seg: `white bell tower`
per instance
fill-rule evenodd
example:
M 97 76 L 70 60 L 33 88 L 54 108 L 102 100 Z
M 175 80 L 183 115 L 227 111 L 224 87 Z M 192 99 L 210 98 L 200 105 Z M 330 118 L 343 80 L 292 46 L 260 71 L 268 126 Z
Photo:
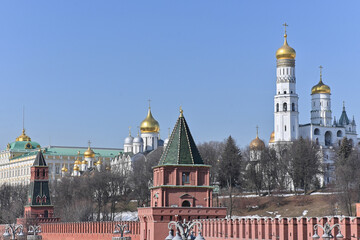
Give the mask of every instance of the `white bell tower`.
M 330 87 L 322 82 L 322 66 L 320 66 L 320 80 L 318 84 L 313 87 L 311 93 L 312 98 L 311 105 L 312 103 L 311 110 L 311 123 L 314 124 L 324 126 L 331 126 L 332 124 L 331 97 L 330 99 L 331 92 Z
M 285 23 L 284 45 L 276 51 L 277 67 L 276 73 L 277 77 L 276 86 L 276 94 L 274 98 L 274 122 L 275 142 L 289 142 L 297 139 L 299 134 L 299 127 L 298 96 L 296 93 L 295 61 L 296 54 L 295 50 L 288 45 L 286 27 L 289 26 Z

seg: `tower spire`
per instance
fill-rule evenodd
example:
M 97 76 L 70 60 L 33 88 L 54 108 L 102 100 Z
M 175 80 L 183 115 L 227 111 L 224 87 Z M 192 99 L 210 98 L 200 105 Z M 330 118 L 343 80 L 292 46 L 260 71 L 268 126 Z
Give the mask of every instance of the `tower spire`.
M 180 117 L 183 117 L 183 110 L 181 105 L 180 108 Z
M 322 82 L 322 72 L 323 66 L 321 65 L 319 66 L 320 72 L 320 82 Z
M 258 138 L 258 130 L 259 128 L 257 124 L 256 129 L 256 138 Z
M 24 115 L 25 115 L 24 111 L 26 110 L 24 110 L 25 108 L 23 105 L 23 124 L 22 129 L 23 127 L 23 132 L 25 132 L 24 122 L 25 120 L 24 121 L 25 117 Z

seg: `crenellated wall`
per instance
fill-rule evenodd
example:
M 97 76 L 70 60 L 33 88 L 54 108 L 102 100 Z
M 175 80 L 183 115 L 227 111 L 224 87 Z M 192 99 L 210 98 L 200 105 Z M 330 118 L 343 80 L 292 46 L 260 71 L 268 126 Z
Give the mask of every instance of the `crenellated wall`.
M 43 240 L 84 240 L 82 239 L 91 240 L 111 240 L 113 236 L 119 236 L 113 234 L 116 224 L 127 224 L 131 233 L 126 235 L 127 236 L 131 237 L 132 240 L 140 240 L 140 223 L 137 221 L 124 221 L 122 222 L 78 222 L 56 223 L 48 223 L 40 224 L 42 229 L 42 234 Z
M 253 239 L 282 240 L 306 240 L 311 238 L 314 233 L 314 224 L 324 225 L 327 221 L 331 225 L 338 223 L 341 227 L 341 232 L 346 239 L 353 239 L 360 238 L 360 217 L 321 217 L 319 218 L 241 218 L 233 220 L 221 219 L 205 219 L 201 220 L 203 227 L 202 234 L 206 240 L 233 239 L 249 240 Z M 136 221 L 128 222 L 90 222 L 68 223 L 51 223 L 41 224 L 42 228 L 42 235 L 44 240 L 78 240 L 82 239 L 91 240 L 110 240 L 113 236 L 114 226 L 119 223 L 124 224 L 128 224 L 131 234 L 127 235 L 133 240 L 140 240 L 140 222 Z M 317 233 L 321 236 L 323 233 L 320 228 Z M 337 231 L 333 232 L 334 236 L 337 234 Z
M 242 218 L 234 220 L 218 219 L 211 219 L 201 220 L 203 227 L 203 235 L 206 240 L 231 239 L 244 239 L 248 240 L 252 239 L 291 240 L 303 240 L 312 239 L 314 232 L 314 225 L 317 224 L 324 225 L 327 221 L 331 226 L 337 223 L 340 224 L 341 232 L 346 239 L 356 238 L 360 238 L 360 217 L 345 217 L 341 218 L 337 217 L 322 217 L 320 218 Z M 324 232 L 319 228 L 317 233 L 321 236 Z M 337 233 L 337 230 L 333 231 L 334 237 Z

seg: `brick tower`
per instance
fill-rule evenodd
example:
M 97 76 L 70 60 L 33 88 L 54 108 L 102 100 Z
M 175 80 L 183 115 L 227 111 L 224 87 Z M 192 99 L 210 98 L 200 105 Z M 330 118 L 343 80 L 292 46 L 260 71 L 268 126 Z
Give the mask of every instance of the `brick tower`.
M 151 194 L 151 207 L 145 208 L 138 208 L 138 214 L 140 221 L 140 240 L 153 240 L 164 239 L 168 234 L 168 230 L 167 226 L 169 221 L 186 219 L 187 221 L 195 219 L 214 218 L 222 218 L 226 216 L 226 208 L 222 208 L 212 207 L 212 194 L 213 188 L 210 184 L 210 178 L 209 171 L 211 166 L 205 165 L 193 139 L 182 110 L 180 110 L 180 115 L 178 119 L 161 158 L 158 166 L 154 167 L 153 172 L 153 187 L 150 188 Z
M 38 151 L 36 158 L 31 169 L 31 176 L 28 194 L 28 201 L 24 211 L 24 215 L 25 219 L 32 219 L 38 222 L 55 222 L 60 220 L 54 217 L 54 207 L 51 203 L 51 199 L 49 190 L 48 173 L 48 168 L 41 150 Z

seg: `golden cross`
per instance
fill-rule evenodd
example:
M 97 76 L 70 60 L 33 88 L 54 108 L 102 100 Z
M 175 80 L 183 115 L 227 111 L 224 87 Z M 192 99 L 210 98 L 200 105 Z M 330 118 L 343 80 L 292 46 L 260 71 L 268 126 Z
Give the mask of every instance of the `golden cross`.
M 256 135 L 258 138 L 258 130 L 259 128 L 257 124 L 256 129 Z
M 149 108 L 151 108 L 151 100 L 150 99 L 148 100 L 149 104 Z
M 282 25 L 285 27 L 285 34 L 287 34 L 286 26 L 287 27 L 288 26 L 286 22 Z
M 131 136 L 131 126 L 129 126 L 129 136 Z
M 91 142 L 89 139 L 88 144 L 88 145 L 90 149 Z

